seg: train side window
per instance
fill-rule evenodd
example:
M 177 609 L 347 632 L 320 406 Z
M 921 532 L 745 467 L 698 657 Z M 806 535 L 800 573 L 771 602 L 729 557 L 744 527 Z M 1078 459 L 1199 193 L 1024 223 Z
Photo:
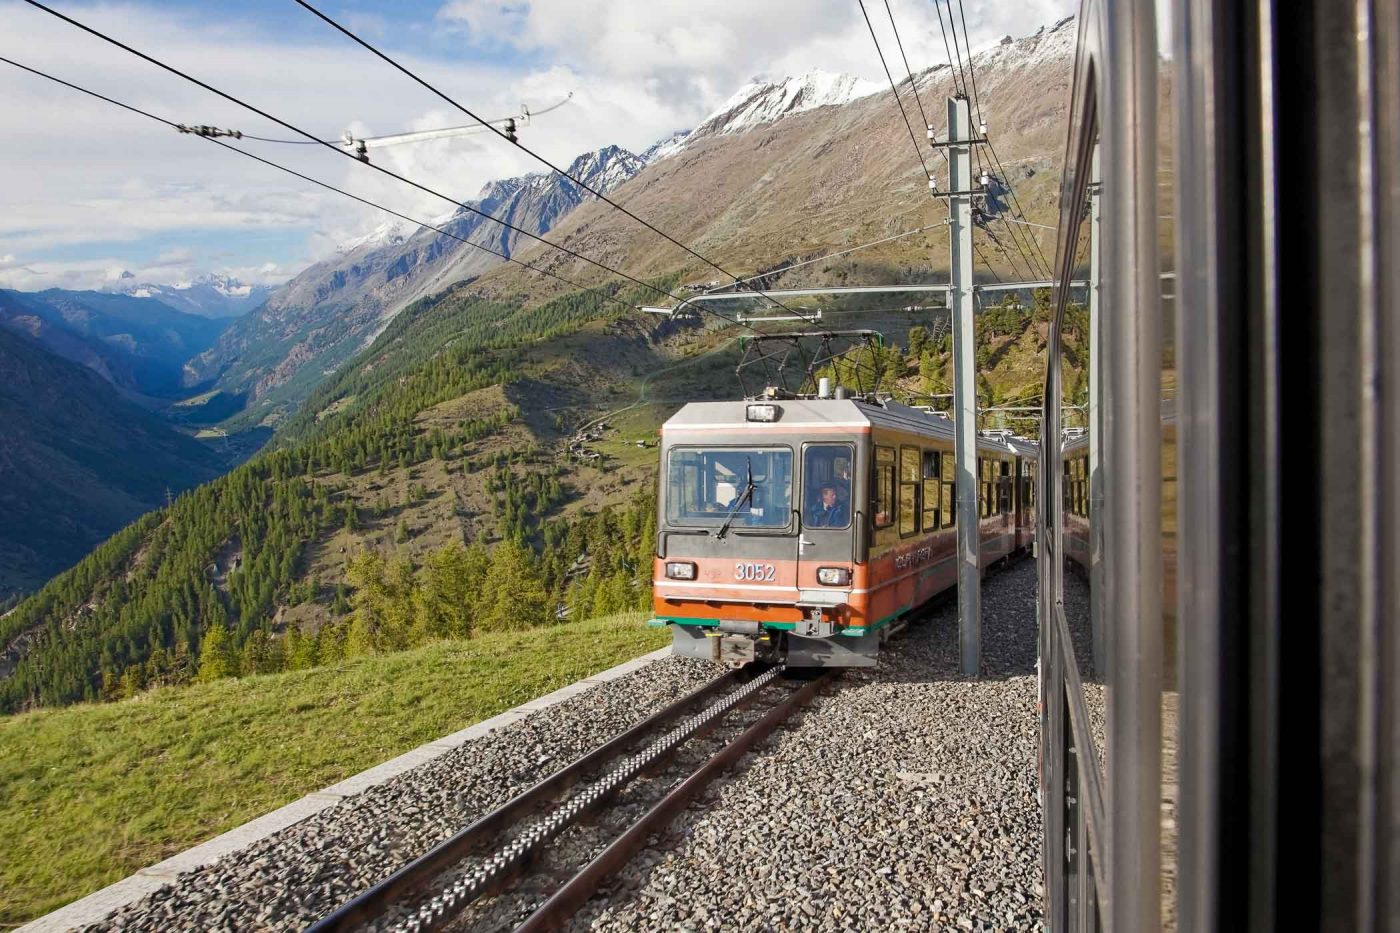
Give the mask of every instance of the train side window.
M 921 467 L 920 452 L 917 448 L 901 447 L 900 453 L 899 504 L 899 521 L 901 537 L 917 533 L 920 515 L 919 500 L 919 489 L 921 478 Z
M 810 444 L 804 446 L 802 489 L 803 521 L 806 526 L 837 529 L 849 527 L 857 505 L 851 501 L 851 477 L 854 451 L 850 444 Z
M 940 473 L 942 460 L 938 451 L 926 450 L 922 452 L 922 514 L 921 531 L 934 531 L 940 528 L 940 506 L 942 493 Z
M 873 521 L 874 527 L 878 529 L 888 527 L 895 522 L 895 452 L 893 448 L 876 446 L 875 451 L 875 463 L 872 475 L 874 508 Z
M 998 480 L 999 492 L 999 511 L 1003 514 L 1009 514 L 1013 511 L 1012 500 L 1012 485 L 1011 468 L 1012 464 L 1008 461 L 1002 461 Z
M 989 469 L 990 465 L 988 461 L 978 458 L 979 472 L 979 495 L 980 517 L 985 518 L 990 516 L 994 500 L 991 491 L 991 484 L 989 480 L 990 473 Z
M 945 451 L 942 455 L 942 495 L 941 499 L 942 527 L 947 528 L 955 527 L 957 518 L 956 499 L 956 467 L 955 454 L 951 451 Z

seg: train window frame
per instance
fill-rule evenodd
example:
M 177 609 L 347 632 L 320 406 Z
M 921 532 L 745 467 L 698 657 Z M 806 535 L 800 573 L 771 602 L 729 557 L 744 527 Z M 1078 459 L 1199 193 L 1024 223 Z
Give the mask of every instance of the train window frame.
M 666 451 L 664 474 L 661 478 L 666 492 L 666 506 L 662 519 L 668 528 L 700 529 L 711 531 L 721 525 L 725 514 L 720 512 L 712 513 L 717 520 L 697 521 L 679 516 L 673 517 L 674 497 L 672 493 L 672 482 L 673 458 L 677 452 L 696 451 L 764 451 L 787 454 L 789 459 L 788 468 L 788 492 L 789 506 L 786 512 L 784 523 L 780 525 L 745 525 L 735 530 L 744 534 L 774 536 L 790 536 L 796 533 L 791 502 L 797 482 L 797 453 L 790 444 L 757 444 L 747 443 L 705 444 L 686 443 L 670 445 Z
M 856 453 L 854 443 L 842 441 L 810 441 L 802 443 L 800 451 L 801 473 L 797 487 L 802 510 L 801 516 L 804 529 L 810 527 L 834 531 L 848 530 L 853 526 L 857 510 L 855 498 Z M 809 525 L 806 514 L 808 486 L 809 452 L 819 448 L 845 448 L 851 476 L 847 484 L 847 520 L 843 525 L 819 526 Z
M 871 525 L 876 530 L 882 530 L 895 525 L 897 518 L 896 474 L 897 458 L 895 448 L 882 445 L 875 445 L 872 459 L 871 482 Z M 887 488 L 886 509 L 881 511 L 881 494 L 882 479 Z M 881 521 L 882 514 L 886 520 Z M 888 453 L 887 458 L 881 456 Z
M 905 538 L 918 534 L 921 511 L 921 501 L 922 465 L 920 448 L 909 445 L 901 445 L 899 449 L 898 470 L 898 522 L 900 537 Z M 906 510 L 905 489 L 909 489 L 909 502 Z
M 1001 514 L 1012 514 L 1014 510 L 1011 470 L 1012 465 L 1010 461 L 1001 461 L 1000 475 L 998 479 L 998 504 Z
M 983 519 L 990 518 L 992 514 L 993 497 L 989 480 L 989 460 L 978 456 L 979 515 Z
M 942 484 L 941 469 L 942 459 L 941 452 L 936 449 L 924 449 L 921 453 L 922 464 L 921 505 L 921 513 L 920 530 L 926 532 L 939 530 L 941 526 L 941 506 Z

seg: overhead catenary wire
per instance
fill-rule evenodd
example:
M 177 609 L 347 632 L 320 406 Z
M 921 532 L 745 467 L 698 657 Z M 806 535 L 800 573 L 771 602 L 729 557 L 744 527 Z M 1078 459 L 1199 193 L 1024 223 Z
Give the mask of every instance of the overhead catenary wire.
M 934 0 L 934 6 L 938 19 L 945 47 L 945 53 L 948 60 L 948 66 L 953 79 L 954 89 L 956 93 L 966 96 L 964 89 L 959 86 L 959 79 L 961 75 L 961 68 L 954 72 L 954 55 L 948 38 L 947 29 L 943 22 L 942 10 L 937 0 Z
M 1031 226 L 1044 226 L 1027 221 L 1014 187 L 1010 184 L 1010 179 L 1002 165 L 992 140 L 988 136 L 987 141 L 988 148 L 996 165 L 1003 182 L 1012 199 L 1012 205 L 1016 212 L 1018 221 Z M 1054 279 L 1051 270 L 1051 265 L 1040 246 L 1039 241 L 1033 236 L 1027 234 L 1027 238 L 1031 241 L 1047 279 Z M 1046 229 L 1055 229 L 1050 226 Z
M 898 29 L 888 0 L 884 0 L 887 12 L 900 54 L 905 66 L 916 103 L 925 127 L 931 127 L 932 125 L 924 108 L 920 97 L 915 79 L 902 43 Z
M 360 164 L 486 219 L 565 254 L 632 282 L 648 290 L 680 302 L 681 298 L 673 293 L 522 228 L 469 204 L 373 163 L 362 163 L 353 153 L 318 139 L 312 134 L 147 54 L 100 31 L 47 6 L 37 0 L 24 0 L 29 4 L 121 49 L 279 125 Z
M 200 137 L 223 148 L 290 175 L 386 213 L 464 243 L 476 249 L 496 256 L 585 292 L 598 291 L 603 300 L 614 302 L 629 311 L 635 310 L 631 304 L 607 294 L 592 286 L 587 286 L 474 242 L 436 225 L 417 219 L 381 204 L 355 194 L 212 137 Z M 170 120 L 0 55 L 0 61 L 92 97 L 171 127 L 178 125 Z
M 296 3 L 421 86 L 493 132 L 553 171 L 573 182 L 600 200 L 722 274 L 738 283 L 739 277 L 728 271 L 715 262 L 615 201 L 604 193 L 571 174 L 528 147 L 512 139 L 469 109 L 408 68 L 305 0 L 295 0 Z M 772 298 L 767 298 L 775 305 L 800 316 L 799 312 Z M 754 289 L 758 294 L 763 295 L 762 290 Z
M 1027 233 L 1023 234 L 1031 245 L 1029 249 L 1025 247 L 1014 229 L 1008 228 L 1018 251 L 1023 253 L 1024 258 L 1035 274 L 1053 278 L 1048 261 L 1036 238 Z M 971 100 L 980 125 L 986 125 L 981 108 L 970 41 L 970 32 L 967 27 L 963 2 L 958 0 L 959 17 L 962 23 L 963 35 L 962 40 L 967 49 L 967 68 L 972 90 Z M 1010 195 L 1017 214 L 1024 220 L 1024 215 L 1014 189 L 988 134 L 984 131 L 983 136 L 1003 184 Z M 952 0 L 946 0 L 949 4 L 949 20 L 952 21 Z M 954 23 L 954 44 L 957 44 L 957 29 Z
M 923 151 L 915 135 L 910 121 L 885 58 L 863 0 L 857 0 L 875 46 L 901 115 L 908 130 L 911 141 L 917 154 L 926 179 L 932 178 L 923 156 Z
M 633 305 L 606 293 L 598 286 L 588 286 L 469 240 L 433 224 L 425 222 L 335 186 L 211 137 L 204 136 L 200 138 L 263 164 L 361 203 L 461 242 L 475 249 L 491 254 L 586 293 L 591 292 L 597 293 L 600 299 L 611 302 L 630 312 L 636 311 Z M 5 57 L 0 56 L 0 61 L 74 90 L 173 128 L 179 126 L 175 122 Z M 729 323 L 762 334 L 750 324 L 712 310 L 711 314 Z M 640 283 L 649 288 L 656 289 L 646 283 Z
M 948 4 L 948 28 L 953 34 L 953 53 L 956 61 L 958 73 L 961 78 L 962 87 L 960 92 L 963 97 L 968 97 L 968 81 L 962 58 L 962 53 L 957 38 L 956 26 L 952 14 L 951 0 L 942 0 Z M 934 0 L 936 9 L 940 0 Z M 942 23 L 942 18 L 940 13 L 940 26 Z
M 890 82 L 891 88 L 907 127 L 909 127 L 911 142 L 924 169 L 925 175 L 931 177 L 923 156 L 923 147 L 919 145 L 909 124 L 908 118 L 898 94 L 897 89 L 885 60 L 879 41 L 864 5 L 863 0 L 858 0 L 874 45 Z M 986 269 L 999 284 L 1003 281 L 988 261 L 974 240 L 973 248 L 976 254 Z M 943 149 L 938 150 L 947 166 L 948 158 Z M 887 3 L 887 12 L 890 12 L 892 27 L 894 20 Z M 957 90 L 956 74 L 954 75 L 954 86 Z M 911 87 L 913 83 L 911 71 Z M 906 68 L 908 68 L 908 63 L 906 58 Z M 940 13 L 940 25 L 942 20 Z M 950 60 L 950 70 L 952 65 Z

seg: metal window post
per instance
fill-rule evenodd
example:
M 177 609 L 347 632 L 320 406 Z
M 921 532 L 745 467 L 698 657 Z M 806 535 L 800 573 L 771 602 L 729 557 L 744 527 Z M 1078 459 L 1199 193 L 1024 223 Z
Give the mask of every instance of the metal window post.
M 1104 598 L 1103 556 L 1103 509 L 1104 501 L 1103 478 L 1100 468 L 1102 436 L 1100 385 L 1103 361 L 1100 355 L 1101 327 L 1101 255 L 1100 222 L 1101 215 L 1100 150 L 1096 144 L 1092 158 L 1089 197 L 1090 270 L 1088 292 L 1089 312 L 1089 393 L 1087 402 L 1088 438 L 1090 553 L 1089 576 L 1093 679 L 1103 682 L 1107 661 L 1105 650 L 1102 607 Z
M 958 585 L 961 670 L 965 676 L 979 676 L 981 655 L 978 478 L 976 474 L 977 412 L 974 331 L 974 288 L 971 207 L 972 174 L 971 157 L 974 137 L 967 98 L 948 99 L 949 210 L 950 214 L 950 278 L 949 301 L 953 330 L 957 497 Z

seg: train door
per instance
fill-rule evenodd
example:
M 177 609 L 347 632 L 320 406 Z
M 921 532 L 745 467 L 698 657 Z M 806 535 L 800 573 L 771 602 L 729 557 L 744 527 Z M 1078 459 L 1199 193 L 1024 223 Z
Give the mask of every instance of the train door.
M 853 585 L 856 553 L 853 531 L 864 512 L 856 478 L 855 445 L 849 442 L 820 442 L 803 444 L 799 496 L 801 520 L 797 546 L 799 601 L 808 617 L 793 630 L 799 636 L 826 637 L 834 633 L 829 610 L 848 603 Z

